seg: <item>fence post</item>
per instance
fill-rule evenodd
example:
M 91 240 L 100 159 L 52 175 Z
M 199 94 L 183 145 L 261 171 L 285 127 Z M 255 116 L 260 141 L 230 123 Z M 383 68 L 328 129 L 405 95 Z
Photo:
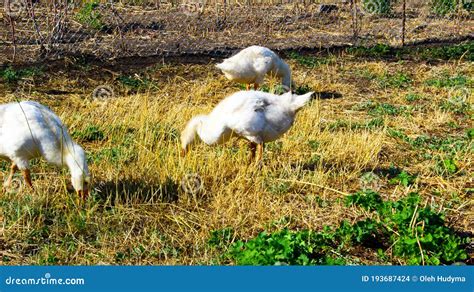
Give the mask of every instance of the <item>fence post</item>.
M 358 37 L 358 30 L 357 11 L 357 5 L 356 0 L 350 0 L 351 5 L 352 19 L 353 37 L 354 41 L 356 41 Z
M 12 63 L 15 63 L 16 55 L 16 48 L 17 50 L 16 40 L 15 21 L 14 16 L 12 16 L 11 9 L 11 4 L 10 0 L 5 0 L 5 10 L 6 18 L 8 21 L 10 25 L 10 30 L 12 42 L 13 52 L 12 59 Z
M 405 46 L 405 42 L 406 24 L 406 0 L 403 0 L 402 15 L 402 47 Z

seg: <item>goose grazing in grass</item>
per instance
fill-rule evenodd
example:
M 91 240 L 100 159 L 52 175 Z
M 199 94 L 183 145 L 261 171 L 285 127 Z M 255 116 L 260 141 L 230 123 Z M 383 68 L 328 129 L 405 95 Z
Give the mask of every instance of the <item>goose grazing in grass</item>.
M 182 156 L 184 156 L 195 139 L 196 133 L 202 141 L 208 145 L 219 144 L 223 143 L 230 139 L 233 135 L 247 139 L 250 143 L 251 157 L 254 158 L 257 150 L 257 161 L 261 162 L 263 155 L 264 143 L 270 142 L 276 140 L 289 130 L 293 123 L 297 112 L 309 101 L 313 92 L 302 95 L 295 95 L 289 92 L 282 95 L 278 95 L 257 91 L 240 91 L 229 96 L 221 101 L 212 111 L 209 115 L 199 115 L 194 117 L 190 120 L 181 134 Z
M 48 108 L 36 102 L 27 101 L 0 105 L 0 158 L 11 161 L 10 175 L 5 182 L 3 187 L 10 187 L 14 174 L 18 169 L 22 171 L 25 182 L 29 187 L 33 188 L 29 168 L 29 160 L 35 158 L 42 157 L 48 162 L 60 166 L 66 166 L 70 169 L 72 184 L 79 196 L 86 198 L 88 194 L 88 185 L 90 182 L 90 175 L 84 150 L 77 144 L 73 141 L 66 128 L 58 117 Z
M 229 79 L 237 82 L 246 84 L 247 90 L 251 89 L 249 84 L 253 84 L 256 91 L 262 82 L 263 84 L 266 74 L 270 73 L 278 77 L 282 78 L 282 84 L 289 89 L 291 85 L 291 74 L 290 67 L 275 53 L 271 50 L 267 48 L 259 46 L 252 46 L 242 50 L 235 55 L 225 60 L 221 63 L 216 65 L 224 74 Z

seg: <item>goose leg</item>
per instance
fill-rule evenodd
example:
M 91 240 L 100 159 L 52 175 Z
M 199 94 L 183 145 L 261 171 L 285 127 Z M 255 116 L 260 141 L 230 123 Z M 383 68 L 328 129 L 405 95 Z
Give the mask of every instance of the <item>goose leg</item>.
M 252 161 L 255 159 L 256 152 L 257 148 L 257 144 L 256 144 L 252 142 L 250 142 L 249 145 L 250 153 L 249 160 Z
M 29 169 L 26 169 L 22 170 L 22 172 L 26 185 L 32 189 L 34 189 L 32 183 L 31 178 L 30 171 Z
M 5 183 L 4 182 L 4 187 L 9 187 L 11 184 L 15 173 L 18 169 L 17 165 L 14 163 L 12 163 L 10 170 L 9 176 Z
M 87 199 L 89 194 L 88 191 L 89 190 L 78 190 L 77 193 L 78 197 L 84 200 L 86 200 Z
M 257 147 L 257 163 L 262 163 L 263 159 L 264 144 L 262 143 L 258 143 L 256 149 Z

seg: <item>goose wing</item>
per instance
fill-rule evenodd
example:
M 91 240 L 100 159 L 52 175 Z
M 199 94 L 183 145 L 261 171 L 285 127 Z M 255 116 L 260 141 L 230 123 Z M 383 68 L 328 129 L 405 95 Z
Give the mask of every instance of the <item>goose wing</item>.
M 272 68 L 273 59 L 269 56 L 261 56 L 263 57 L 256 58 L 253 63 L 253 66 L 256 72 L 260 72 L 259 73 L 264 75 L 265 74 Z

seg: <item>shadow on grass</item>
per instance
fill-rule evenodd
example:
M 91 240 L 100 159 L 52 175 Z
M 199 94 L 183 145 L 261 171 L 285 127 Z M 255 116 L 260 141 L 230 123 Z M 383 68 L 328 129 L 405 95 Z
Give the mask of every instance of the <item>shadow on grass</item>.
M 343 96 L 341 93 L 329 91 L 324 91 L 320 92 L 315 92 L 313 95 L 312 99 L 320 99 L 324 100 L 331 99 L 339 99 L 343 97 Z
M 179 184 L 169 178 L 165 182 L 158 184 L 151 184 L 148 182 L 140 180 L 106 181 L 99 182 L 94 187 L 92 193 L 98 200 L 103 202 L 110 201 L 112 205 L 116 204 L 118 202 L 149 203 L 156 203 L 160 202 L 167 203 L 175 202 L 178 198 Z

